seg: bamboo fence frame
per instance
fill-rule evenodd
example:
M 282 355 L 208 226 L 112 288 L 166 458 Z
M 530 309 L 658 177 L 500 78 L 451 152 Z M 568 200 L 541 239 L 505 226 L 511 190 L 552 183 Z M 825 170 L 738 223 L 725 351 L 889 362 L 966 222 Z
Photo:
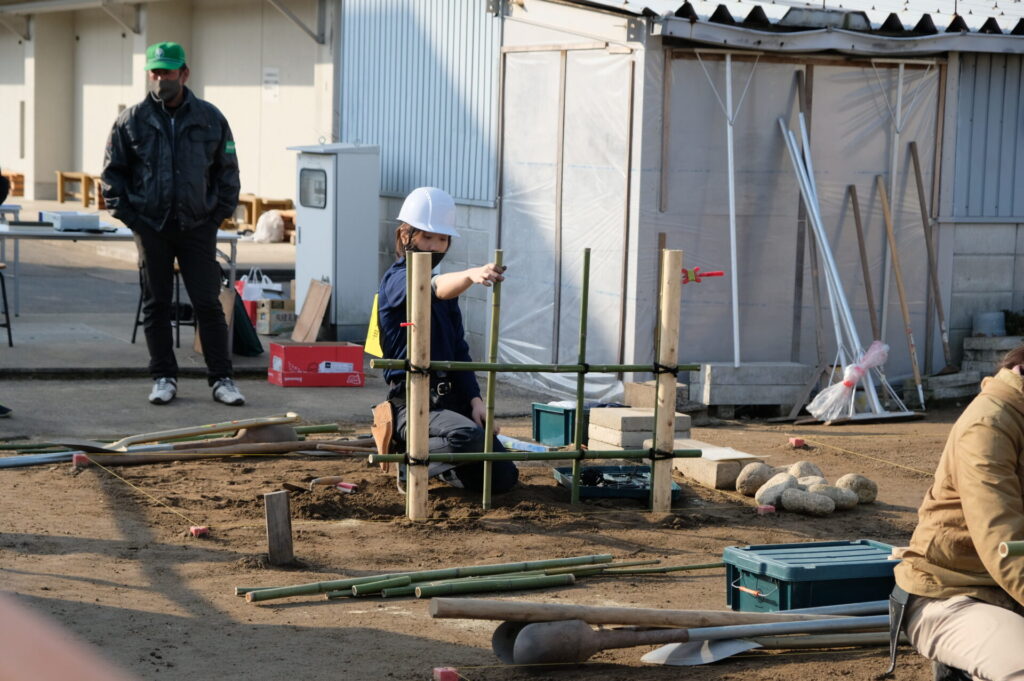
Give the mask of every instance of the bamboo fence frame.
M 579 345 L 577 364 L 515 364 L 496 361 L 500 305 L 500 284 L 496 282 L 492 302 L 489 356 L 488 362 L 434 361 L 429 359 L 430 315 L 429 253 L 408 253 L 407 307 L 410 318 L 407 329 L 408 359 L 372 359 L 371 368 L 408 371 L 407 390 L 408 420 L 406 454 L 371 454 L 370 462 L 417 462 L 408 467 L 407 518 L 424 521 L 427 517 L 427 465 L 430 461 L 457 463 L 484 461 L 483 506 L 487 510 L 491 504 L 491 462 L 496 461 L 558 460 L 571 459 L 573 463 L 571 498 L 573 504 L 579 504 L 582 459 L 651 459 L 651 511 L 666 512 L 671 508 L 671 458 L 700 457 L 703 452 L 695 449 L 673 450 L 676 384 L 678 371 L 698 371 L 700 364 L 678 364 L 679 310 L 683 253 L 677 250 L 663 250 L 661 255 L 656 360 L 653 364 L 611 364 L 591 365 L 586 362 L 587 317 L 589 302 L 590 248 L 584 250 L 581 291 Z M 552 452 L 508 452 L 430 453 L 427 443 L 427 425 L 429 418 L 429 375 L 431 371 L 477 371 L 489 373 L 486 399 L 485 450 L 493 449 L 494 372 L 577 373 L 576 410 L 573 450 Z M 642 450 L 583 450 L 582 439 L 585 376 L 589 373 L 619 373 L 624 372 L 654 372 L 658 384 L 655 414 L 654 448 Z M 494 263 L 500 265 L 503 251 L 497 250 Z

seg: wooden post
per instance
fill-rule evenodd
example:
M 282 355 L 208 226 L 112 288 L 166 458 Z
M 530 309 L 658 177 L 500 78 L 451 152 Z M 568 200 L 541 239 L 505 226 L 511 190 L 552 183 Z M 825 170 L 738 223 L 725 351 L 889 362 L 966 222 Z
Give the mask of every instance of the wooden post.
M 409 388 L 409 401 L 407 407 L 407 454 L 411 464 L 407 466 L 407 517 L 414 521 L 427 520 L 427 505 L 429 442 L 428 430 L 430 403 L 429 374 L 411 369 L 407 376 Z M 431 263 L 431 253 L 411 252 L 407 254 L 410 299 L 406 303 L 410 321 L 408 351 L 410 366 L 422 370 L 429 368 L 430 357 L 431 287 L 430 283 Z
M 657 362 L 666 367 L 676 367 L 678 357 L 681 281 L 683 252 L 678 250 L 665 250 L 662 254 L 659 306 L 658 351 Z M 674 422 L 676 402 L 676 376 L 670 373 L 658 373 L 657 378 L 657 394 L 655 432 L 655 449 L 659 451 L 672 451 L 674 447 Z M 652 462 L 651 491 L 650 500 L 652 512 L 669 512 L 671 505 L 671 482 L 672 459 L 655 458 Z
M 282 565 L 292 563 L 294 559 L 289 506 L 289 494 L 286 490 L 264 494 L 266 526 L 267 531 L 269 563 L 273 565 Z

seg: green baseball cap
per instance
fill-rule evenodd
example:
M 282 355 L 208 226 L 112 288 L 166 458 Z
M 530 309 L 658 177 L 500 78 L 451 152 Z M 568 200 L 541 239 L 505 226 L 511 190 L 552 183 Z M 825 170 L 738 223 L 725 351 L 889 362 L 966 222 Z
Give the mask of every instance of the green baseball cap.
M 173 70 L 182 68 L 186 62 L 186 57 L 184 48 L 176 42 L 161 42 L 149 46 L 146 51 L 146 55 L 147 59 L 145 69 L 150 70 L 160 69 Z

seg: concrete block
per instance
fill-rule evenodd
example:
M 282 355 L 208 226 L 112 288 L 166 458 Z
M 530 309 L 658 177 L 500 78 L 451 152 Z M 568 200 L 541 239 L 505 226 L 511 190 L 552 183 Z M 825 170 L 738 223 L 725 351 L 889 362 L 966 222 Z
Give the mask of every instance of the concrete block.
M 1009 291 L 996 291 L 982 293 L 955 291 L 951 297 L 950 329 L 963 329 L 970 331 L 973 326 L 973 315 L 978 312 L 984 312 L 998 310 L 1011 309 L 1014 294 Z
M 760 385 L 792 385 L 803 386 L 810 378 L 815 369 L 809 365 L 790 362 L 754 362 L 743 364 L 738 368 L 729 363 L 703 363 L 699 372 L 690 372 L 691 385 L 711 383 L 718 385 L 737 385 L 741 386 Z
M 653 408 L 657 402 L 656 389 L 656 381 L 652 380 L 644 382 L 624 382 L 624 402 L 632 407 L 641 408 Z M 684 378 L 684 382 L 676 384 L 676 410 L 681 411 L 683 406 L 687 403 L 689 391 Z
M 712 386 L 704 390 L 702 403 L 709 405 L 791 405 L 801 399 L 803 386 L 792 385 L 781 385 L 775 386 L 759 385 L 742 386 L 738 385 Z
M 958 255 L 954 257 L 952 287 L 958 293 L 979 293 L 1009 291 L 1013 281 L 1014 255 Z
M 701 449 L 703 453 L 700 458 L 673 458 L 673 468 L 697 483 L 713 489 L 735 489 L 736 480 L 744 465 L 755 462 L 762 462 L 763 458 L 739 451 L 732 448 L 715 446 L 698 440 L 688 439 L 675 440 L 674 449 Z
M 977 386 L 981 379 L 981 373 L 974 371 L 960 371 L 960 373 L 937 376 L 932 376 L 923 378 L 923 386 L 927 389 L 931 390 L 968 385 Z
M 974 360 L 965 360 L 961 365 L 962 370 L 978 372 L 983 376 L 989 376 L 994 375 L 997 371 L 997 362 L 986 362 Z
M 962 224 L 956 226 L 954 240 L 954 251 L 957 255 L 964 254 L 993 254 L 1002 255 L 1016 252 L 1015 247 L 1017 239 L 1015 224 L 976 225 Z
M 624 431 L 612 429 L 591 423 L 588 428 L 588 442 L 597 441 L 615 444 L 628 449 L 638 449 L 642 447 L 644 441 L 651 438 L 652 434 L 651 430 Z M 676 437 L 689 437 L 690 431 L 688 427 L 675 430 Z M 591 410 L 590 414 L 601 410 Z M 685 423 L 689 423 L 688 416 Z
M 589 419 L 591 425 L 619 431 L 652 431 L 655 425 L 653 408 L 644 409 L 632 407 L 625 408 L 607 408 L 591 409 Z M 675 431 L 688 430 L 690 426 L 690 417 L 685 414 L 676 412 L 675 417 Z
M 934 389 L 930 393 L 930 399 L 952 399 L 970 397 L 976 396 L 980 391 L 980 385 L 976 384 L 972 386 L 968 385 L 958 386 Z
M 964 339 L 963 344 L 965 351 L 969 350 L 974 351 L 992 351 L 1003 354 L 1018 347 L 1024 343 L 1024 336 L 1009 336 L 987 337 L 980 336 L 978 337 L 968 337 Z

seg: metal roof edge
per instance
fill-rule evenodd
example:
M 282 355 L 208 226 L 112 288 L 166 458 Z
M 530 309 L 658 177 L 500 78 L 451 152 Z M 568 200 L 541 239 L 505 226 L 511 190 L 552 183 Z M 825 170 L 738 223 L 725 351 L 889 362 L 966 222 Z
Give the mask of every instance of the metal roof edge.
M 836 29 L 815 29 L 804 31 L 782 33 L 666 16 L 660 22 L 660 34 L 664 37 L 672 37 L 721 47 L 787 53 L 835 51 L 860 56 L 904 55 L 917 54 L 923 55 L 954 51 L 985 53 L 1024 54 L 1024 41 L 1018 36 L 971 33 L 944 34 L 908 37 L 893 37 Z

